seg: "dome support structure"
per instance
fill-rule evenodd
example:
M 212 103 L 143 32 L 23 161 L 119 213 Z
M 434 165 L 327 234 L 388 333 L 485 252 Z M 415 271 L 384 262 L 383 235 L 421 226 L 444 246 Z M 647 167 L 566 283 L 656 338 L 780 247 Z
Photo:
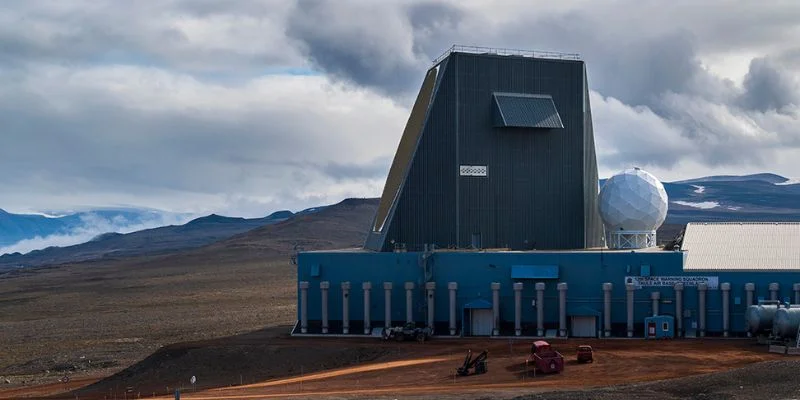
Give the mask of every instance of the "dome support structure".
M 612 231 L 607 233 L 607 245 L 609 249 L 637 249 L 654 247 L 657 245 L 656 234 L 656 230 L 650 231 Z

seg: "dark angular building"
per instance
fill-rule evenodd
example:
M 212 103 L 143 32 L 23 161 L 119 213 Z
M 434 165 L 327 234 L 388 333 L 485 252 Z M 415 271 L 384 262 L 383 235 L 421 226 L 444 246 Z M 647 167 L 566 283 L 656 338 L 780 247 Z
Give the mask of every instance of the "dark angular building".
M 597 211 L 598 176 L 585 64 L 575 55 L 520 53 L 516 55 L 502 55 L 495 53 L 476 53 L 473 49 L 453 47 L 436 61 L 425 77 L 403 134 L 386 182 L 374 223 L 364 248 L 376 251 L 408 250 L 419 251 L 432 244 L 436 248 L 508 248 L 513 250 L 579 249 L 603 246 L 603 227 Z
M 763 301 L 800 303 L 798 223 L 689 223 L 679 251 L 657 248 L 607 249 L 602 246 L 603 229 L 598 213 L 598 181 L 585 65 L 576 56 L 455 47 L 443 55 L 427 73 L 399 145 L 365 248 L 301 252 L 297 256 L 298 314 L 293 334 L 381 337 L 385 328 L 423 324 L 437 336 L 632 337 L 686 337 L 763 335 L 774 327 L 752 311 Z M 794 347 L 800 327 L 785 325 L 780 336 Z M 759 238 L 742 247 L 740 237 Z

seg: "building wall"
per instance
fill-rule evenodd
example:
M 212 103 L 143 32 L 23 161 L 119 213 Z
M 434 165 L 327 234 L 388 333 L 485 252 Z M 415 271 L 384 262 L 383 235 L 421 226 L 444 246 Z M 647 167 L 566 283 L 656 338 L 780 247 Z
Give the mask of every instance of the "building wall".
M 398 190 L 383 195 L 382 204 L 390 198 L 394 201 L 388 221 L 383 230 L 370 233 L 365 247 L 374 250 L 391 251 L 395 243 L 404 244 L 409 251 L 421 250 L 426 243 L 442 248 L 471 246 L 473 234 L 480 234 L 482 248 L 541 249 L 574 249 L 598 246 L 602 237 L 602 226 L 597 215 L 597 169 L 584 63 L 580 61 L 501 56 L 488 54 L 453 53 L 438 66 L 437 83 L 407 176 Z M 493 92 L 506 92 L 551 95 L 563 122 L 564 129 L 518 128 L 494 127 L 492 96 Z M 488 177 L 459 177 L 459 165 L 479 165 L 488 167 Z M 396 157 L 395 163 L 405 162 L 405 158 Z
M 612 321 L 618 333 L 627 321 L 625 277 L 640 275 L 643 265 L 649 266 L 651 276 L 717 276 L 720 282 L 730 282 L 731 332 L 744 332 L 745 283 L 756 283 L 756 298 L 769 299 L 768 283 L 780 282 L 780 299 L 793 298 L 792 283 L 800 281 L 797 273 L 710 272 L 685 274 L 682 270 L 683 253 L 676 252 L 436 252 L 429 258 L 426 266 L 422 259 L 423 253 L 313 252 L 299 254 L 298 280 L 311 282 L 308 297 L 309 320 L 316 321 L 321 319 L 320 281 L 329 281 L 331 285 L 329 296 L 329 317 L 331 321 L 341 320 L 342 298 L 340 282 L 351 281 L 350 312 L 351 322 L 363 319 L 363 294 L 360 282 L 372 281 L 371 304 L 372 326 L 382 326 L 384 318 L 384 294 L 382 282 L 393 282 L 392 301 L 392 321 L 404 321 L 406 313 L 404 282 L 414 282 L 414 320 L 425 322 L 427 306 L 425 301 L 424 286 L 426 271 L 430 281 L 436 282 L 435 303 L 435 320 L 445 327 L 449 317 L 449 303 L 448 282 L 458 282 L 457 306 L 460 327 L 462 305 L 477 299 L 492 301 L 491 282 L 500 282 L 500 316 L 505 325 L 514 322 L 514 294 L 512 288 L 511 267 L 515 265 L 559 265 L 559 279 L 516 280 L 523 282 L 522 320 L 525 327 L 532 328 L 536 321 L 536 309 L 530 304 L 535 297 L 534 282 L 545 282 L 545 323 L 552 329 L 559 323 L 556 283 L 568 283 L 567 309 L 584 306 L 603 312 L 602 282 L 613 282 L 612 303 Z M 672 287 L 650 287 L 636 290 L 634 322 L 640 332 L 644 318 L 651 315 L 650 292 L 661 291 L 660 314 L 675 315 L 674 292 Z M 707 332 L 711 335 L 722 332 L 722 291 L 710 289 L 707 293 Z M 684 307 L 691 315 L 685 319 L 685 330 L 698 320 L 698 295 L 695 287 L 687 287 L 684 292 Z M 310 276 L 311 268 L 318 268 L 320 276 Z

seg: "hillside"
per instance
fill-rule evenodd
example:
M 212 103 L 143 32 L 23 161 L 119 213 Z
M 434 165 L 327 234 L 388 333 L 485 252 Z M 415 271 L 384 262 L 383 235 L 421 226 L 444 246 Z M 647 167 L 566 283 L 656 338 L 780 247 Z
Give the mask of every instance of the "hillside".
M 161 254 L 204 246 L 262 226 L 283 221 L 294 215 L 288 211 L 280 211 L 263 218 L 250 219 L 225 217 L 213 214 L 193 220 L 183 225 L 159 227 L 126 234 L 110 233 L 103 234 L 86 243 L 64 247 L 52 247 L 23 254 L 16 253 L 0 256 L 0 269 L 4 268 L 24 266 L 37 266 L 126 257 Z
M 744 176 L 714 176 L 664 184 L 670 199 L 667 223 L 676 224 L 684 224 L 691 221 L 699 222 L 706 221 L 800 221 L 800 184 L 796 184 L 786 178 L 771 174 L 757 174 Z
M 188 257 L 225 262 L 236 260 L 273 259 L 277 257 L 288 257 L 296 251 L 361 247 L 366 237 L 367 231 L 377 209 L 379 198 L 370 199 L 347 199 L 334 205 L 318 208 L 315 212 L 299 213 L 292 218 L 278 223 L 263 226 L 175 257 Z
M 47 237 L 53 235 L 70 235 L 78 231 L 84 232 L 90 230 L 105 227 L 116 229 L 124 229 L 128 227 L 153 227 L 164 225 L 164 221 L 181 219 L 181 215 L 154 210 L 144 209 L 123 208 L 119 209 L 111 208 L 107 209 L 98 209 L 73 213 L 61 216 L 49 216 L 37 214 L 16 214 L 0 209 L 0 248 L 14 244 L 22 240 Z

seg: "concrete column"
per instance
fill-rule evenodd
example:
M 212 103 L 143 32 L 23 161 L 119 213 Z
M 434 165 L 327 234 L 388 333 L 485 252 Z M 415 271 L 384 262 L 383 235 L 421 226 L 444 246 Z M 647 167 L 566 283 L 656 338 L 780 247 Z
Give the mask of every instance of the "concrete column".
M 405 282 L 406 300 L 406 323 L 410 323 L 414 322 L 413 317 L 413 291 L 415 286 L 413 282 Z
M 521 333 L 521 327 L 522 297 L 523 283 L 519 282 L 515 282 L 513 285 L 515 304 L 515 335 L 520 337 Z
M 780 286 L 779 288 L 779 283 L 775 282 L 769 284 L 770 300 L 779 300 L 779 292 Z
M 499 312 L 499 297 L 500 283 L 494 281 L 491 285 L 492 294 L 493 316 L 493 325 L 492 336 L 499 336 L 499 319 L 500 321 Z
M 794 304 L 800 304 L 800 283 L 795 283 L 793 284 L 794 298 Z
M 543 306 L 544 300 L 544 292 L 546 286 L 544 282 L 536 282 L 535 287 L 537 297 L 536 301 L 537 317 L 537 336 L 542 337 L 545 335 L 544 329 L 544 310 Z
M 342 296 L 342 321 L 343 327 L 342 334 L 349 334 L 349 295 L 351 287 L 350 282 L 341 282 Z
M 627 315 L 627 337 L 633 337 L 634 323 L 634 297 L 635 285 L 630 283 L 626 284 L 626 297 L 627 305 L 626 309 Z
M 367 335 L 371 334 L 370 300 L 371 287 L 372 288 L 371 282 L 363 282 L 362 285 L 364 300 L 364 334 Z
M 559 295 L 559 336 L 563 337 L 567 337 L 566 307 L 566 297 L 568 286 L 566 282 L 558 283 L 557 288 Z
M 724 338 L 729 336 L 730 316 L 730 305 L 729 300 L 731 287 L 730 283 L 725 282 L 720 284 L 720 288 L 722 296 L 722 311 L 723 333 Z
M 330 282 L 324 281 L 320 283 L 321 294 L 321 298 L 322 328 L 322 333 L 324 334 L 328 333 L 328 291 L 330 287 Z
M 604 337 L 610 337 L 611 329 L 611 306 L 612 296 L 613 284 L 609 282 L 603 283 L 602 287 L 604 294 Z
M 299 284 L 301 295 L 300 301 L 301 333 L 305 334 L 308 330 L 308 314 L 307 316 L 308 308 L 307 304 L 308 298 L 308 294 L 309 282 L 305 281 L 301 281 Z
M 427 325 L 433 333 L 435 317 L 434 316 L 435 308 L 434 297 L 436 282 L 427 282 L 425 285 L 427 297 Z
M 451 336 L 456 334 L 457 327 L 456 326 L 456 303 L 458 284 L 457 282 L 448 282 L 449 298 L 449 330 Z
M 706 332 L 706 295 L 708 288 L 706 283 L 699 283 L 697 288 L 698 292 L 698 296 L 699 318 L 698 316 L 699 323 L 700 337 L 704 337 Z
M 676 283 L 674 286 L 675 293 L 676 327 L 676 337 L 683 337 L 683 297 L 684 283 Z
M 746 297 L 746 307 L 748 308 L 752 305 L 754 304 L 754 297 L 755 287 L 754 283 L 746 283 L 745 285 Z M 746 336 L 750 337 L 753 335 L 748 331 Z
M 391 327 L 392 323 L 391 309 L 392 287 L 393 286 L 392 282 L 384 282 L 383 286 L 385 294 L 385 320 L 384 327 L 388 328 Z
M 651 292 L 652 308 L 653 317 L 654 316 L 658 316 L 659 314 L 660 292 L 656 291 L 655 292 Z

